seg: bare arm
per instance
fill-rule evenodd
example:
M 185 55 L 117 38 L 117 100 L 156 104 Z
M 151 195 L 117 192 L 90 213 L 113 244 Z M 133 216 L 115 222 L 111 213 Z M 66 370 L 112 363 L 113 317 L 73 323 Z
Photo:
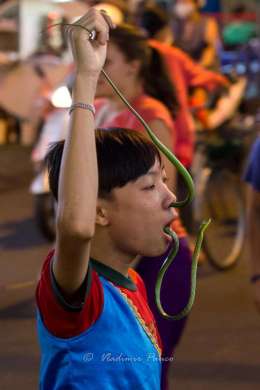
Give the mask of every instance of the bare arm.
M 205 67 L 209 67 L 214 63 L 215 59 L 217 56 L 217 46 L 220 41 L 218 26 L 215 20 L 211 18 L 209 18 L 207 22 L 207 26 L 205 35 L 206 35 L 205 39 L 208 44 L 208 48 L 205 49 L 201 58 L 200 63 L 201 65 Z
M 78 290 L 85 278 L 87 272 L 90 252 L 90 245 L 95 229 L 96 208 L 98 188 L 98 173 L 95 140 L 95 127 L 93 114 L 89 110 L 75 109 L 72 113 L 69 132 L 65 144 L 62 160 L 59 184 L 59 193 L 57 219 L 57 238 L 54 264 L 53 269 L 56 280 L 65 294 L 71 296 Z M 95 29 L 97 33 L 97 37 L 94 43 L 89 41 L 87 32 L 80 28 L 72 28 L 70 32 L 70 41 L 76 66 L 76 77 L 73 89 L 73 101 L 93 104 L 97 81 L 106 57 L 106 45 L 109 27 L 108 23 L 102 15 L 93 8 L 77 22 L 90 30 Z
M 260 226 L 260 192 L 256 191 L 252 186 L 248 185 L 247 188 L 247 194 L 246 198 L 247 208 L 247 234 L 248 248 L 249 258 L 251 270 L 252 275 L 260 274 Z M 253 284 L 254 294 L 254 298 L 257 308 L 260 313 L 260 279 Z
M 163 121 L 158 119 L 159 120 L 154 120 L 149 123 L 148 124 L 159 139 L 162 143 L 172 151 L 173 151 L 174 140 L 173 139 L 173 135 L 170 130 L 164 123 Z M 176 177 L 176 171 L 174 167 L 170 161 L 163 155 L 162 154 L 162 159 L 168 179 L 168 186 L 172 191 L 175 189 Z
M 200 64 L 202 67 L 209 68 L 214 64 L 216 56 L 216 52 L 215 48 L 211 45 L 208 46 L 208 47 L 204 49 L 202 56 L 200 60 Z

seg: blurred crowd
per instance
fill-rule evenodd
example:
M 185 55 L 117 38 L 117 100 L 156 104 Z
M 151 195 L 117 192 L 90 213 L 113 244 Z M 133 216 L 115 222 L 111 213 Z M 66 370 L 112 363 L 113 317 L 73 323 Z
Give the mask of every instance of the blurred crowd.
M 152 41 L 151 46 L 156 47 L 164 58 L 169 78 L 171 78 L 176 91 L 179 108 L 177 122 L 182 121 L 183 132 L 194 133 L 195 125 L 203 128 L 215 127 L 219 124 L 208 110 L 198 108 L 208 106 L 209 96 L 214 88 L 216 96 L 223 95 L 230 79 L 240 75 L 244 76 L 250 81 L 247 86 L 247 96 L 253 98 L 247 108 L 257 105 L 259 94 L 259 40 L 256 19 L 256 10 L 239 4 L 228 14 L 215 15 L 202 12 L 203 8 L 207 2 L 203 0 L 178 0 L 174 1 L 150 0 L 110 0 L 104 1 L 97 0 L 93 1 L 74 1 L 70 7 L 65 2 L 59 11 L 51 12 L 41 19 L 40 34 L 37 48 L 28 58 L 11 62 L 7 70 L 1 71 L 0 81 L 1 85 L 0 96 L 0 143 L 19 142 L 23 144 L 32 144 L 36 142 L 47 111 L 53 108 L 49 98 L 60 84 L 65 84 L 72 71 L 70 54 L 64 39 L 64 28 L 60 25 L 53 28 L 48 28 L 54 24 L 68 23 L 74 20 L 77 12 L 82 12 L 92 5 L 100 9 L 105 9 L 117 24 L 126 23 L 135 25 Z M 205 69 L 217 72 L 212 78 L 204 73 Z M 226 83 L 220 75 L 224 73 L 227 77 Z M 19 90 L 15 100 L 13 89 Z M 80 6 L 76 13 L 76 4 Z M 71 11 L 75 2 L 74 13 Z M 225 116 L 219 120 L 225 120 Z M 0 67 L 4 68 L 2 62 Z

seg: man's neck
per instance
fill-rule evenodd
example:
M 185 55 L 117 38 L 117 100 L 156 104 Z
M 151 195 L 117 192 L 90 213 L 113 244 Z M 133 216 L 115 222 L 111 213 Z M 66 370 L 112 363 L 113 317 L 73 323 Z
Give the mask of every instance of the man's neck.
M 110 244 L 105 242 L 105 240 L 98 240 L 98 243 L 94 238 L 92 239 L 90 257 L 94 259 L 119 272 L 126 277 L 128 276 L 128 270 L 134 262 L 135 257 L 112 248 Z

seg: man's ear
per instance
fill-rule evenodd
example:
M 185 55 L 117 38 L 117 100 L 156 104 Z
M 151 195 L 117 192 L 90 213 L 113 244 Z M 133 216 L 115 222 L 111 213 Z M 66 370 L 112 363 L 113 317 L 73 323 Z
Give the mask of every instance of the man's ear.
M 106 208 L 101 205 L 98 202 L 96 212 L 96 224 L 102 226 L 108 226 L 109 224 L 108 214 Z

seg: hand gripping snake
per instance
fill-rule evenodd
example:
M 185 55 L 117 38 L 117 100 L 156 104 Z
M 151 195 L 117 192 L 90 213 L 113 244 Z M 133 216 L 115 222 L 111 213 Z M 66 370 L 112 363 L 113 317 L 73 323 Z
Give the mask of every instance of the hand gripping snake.
M 158 273 L 155 286 L 155 298 L 158 310 L 163 318 L 170 320 L 179 320 L 187 315 L 190 311 L 193 305 L 195 297 L 196 287 L 197 267 L 198 259 L 203 239 L 204 233 L 212 220 L 203 221 L 199 229 L 194 251 L 192 256 L 191 277 L 191 289 L 189 301 L 183 309 L 178 314 L 172 315 L 165 312 L 162 305 L 160 297 L 161 287 L 165 274 L 175 258 L 179 249 L 179 240 L 175 232 L 174 232 L 168 227 L 164 228 L 164 232 L 172 237 L 174 244 L 167 257 L 164 261 Z M 178 208 L 183 207 L 192 201 L 194 194 L 194 183 L 188 171 L 170 150 L 163 144 L 159 140 L 145 121 L 135 109 L 129 103 L 103 69 L 102 68 L 101 72 L 116 93 L 118 95 L 128 108 L 138 119 L 144 127 L 152 141 L 156 146 L 176 168 L 178 172 L 182 177 L 187 187 L 188 191 L 186 198 L 184 200 L 175 202 L 170 205 L 170 207 Z M 96 31 L 90 31 L 85 27 L 79 24 L 59 23 L 49 26 L 51 27 L 58 26 L 67 26 L 80 27 L 88 32 L 90 40 L 94 40 L 96 36 Z

